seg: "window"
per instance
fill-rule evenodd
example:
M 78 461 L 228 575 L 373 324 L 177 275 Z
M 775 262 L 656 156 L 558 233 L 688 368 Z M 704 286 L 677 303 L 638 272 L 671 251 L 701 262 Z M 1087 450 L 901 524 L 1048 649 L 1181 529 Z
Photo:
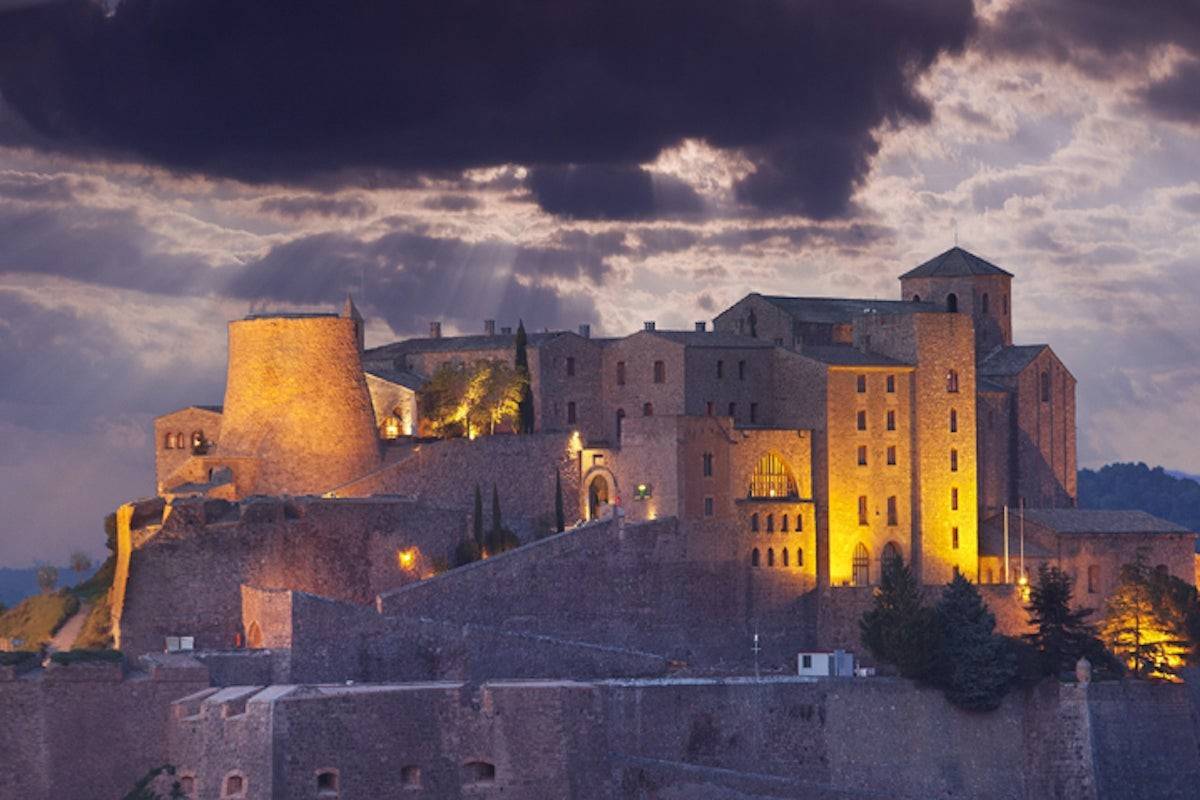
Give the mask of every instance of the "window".
M 724 364 L 723 360 L 718 360 L 716 363 L 716 377 L 721 380 L 724 376 Z
M 959 550 L 959 529 L 957 526 L 953 526 L 951 532 L 952 545 L 952 549 Z
M 648 417 L 653 416 L 653 405 L 650 401 L 643 404 L 643 416 Z
M 758 548 L 753 548 L 751 555 L 751 563 L 752 567 L 760 567 L 760 552 Z
M 866 393 L 867 389 L 867 376 L 864 374 L 859 374 L 856 378 L 856 389 L 859 394 Z
M 616 381 L 618 386 L 624 386 L 626 383 L 626 369 L 624 361 L 618 361 L 616 365 Z
M 566 357 L 566 374 L 568 377 L 572 377 L 576 375 L 575 366 L 575 357 Z
M 383 419 L 382 430 L 383 439 L 390 440 L 396 440 L 401 434 L 401 421 L 396 415 L 389 415 Z
M 957 413 L 955 409 L 950 410 L 949 423 L 949 429 L 952 433 L 958 431 L 958 422 Z
M 758 405 L 755 401 L 750 404 L 750 422 L 753 423 L 757 422 L 757 411 Z
M 881 564 L 881 568 L 885 568 L 890 564 L 897 564 L 902 563 L 902 556 L 899 547 L 893 542 L 889 541 L 884 547 L 880 558 Z
M 959 392 L 959 376 L 956 370 L 951 369 L 947 373 L 947 392 L 954 393 Z
M 789 557 L 788 550 L 786 547 L 781 549 L 781 563 L 783 567 L 789 567 Z
M 1040 386 L 1041 402 L 1049 402 L 1051 398 L 1051 390 L 1050 375 L 1048 371 L 1042 371 L 1040 375 Z
M 736 417 L 736 402 L 730 402 L 728 405 L 728 412 L 727 416 L 732 418 Z
M 487 762 L 475 761 L 464 764 L 463 771 L 463 780 L 465 784 L 487 784 L 494 783 L 496 771 L 494 764 Z
M 710 497 L 704 497 L 704 516 L 709 517 L 714 516 L 714 498 Z
M 1087 591 L 1090 593 L 1097 593 L 1099 590 L 1100 576 L 1100 569 L 1098 565 L 1089 565 L 1087 569 Z
M 989 311 L 989 297 L 987 293 L 983 293 L 981 299 L 981 312 L 986 315 Z
M 1008 299 L 1007 295 L 1002 295 L 1002 310 L 1005 315 L 1009 314 L 1008 313 Z
M 166 433 L 164 441 L 163 449 L 174 449 L 175 446 L 174 441 L 174 435 L 171 433 Z
M 868 500 L 866 496 L 859 496 L 858 501 L 858 524 L 861 526 L 865 526 L 869 525 L 868 512 Z
M 746 372 L 746 361 L 740 360 L 738 363 L 738 374 L 739 380 L 745 380 Z
M 862 445 L 857 448 L 857 462 L 859 466 L 867 466 L 867 446 Z
M 789 532 L 789 517 L 786 513 L 782 515 L 781 530 L 783 533 Z
M 244 797 L 246 786 L 246 782 L 244 776 L 239 773 L 232 773 L 225 777 L 223 785 L 222 797 L 227 798 Z
M 887 499 L 887 524 L 890 526 L 895 526 L 898 524 L 897 501 L 896 496 L 889 496 Z
M 191 438 L 191 447 L 195 450 L 202 449 L 205 444 L 205 438 L 202 430 L 193 431 Z
M 867 412 L 864 410 L 858 410 L 856 417 L 856 422 L 857 430 L 862 431 L 867 430 Z
M 665 362 L 658 360 L 653 363 L 653 379 L 655 384 L 661 384 L 665 382 Z
M 403 788 L 414 789 L 421 788 L 421 771 L 419 766 L 411 765 L 402 768 L 400 774 L 400 783 Z
M 950 472 L 958 472 L 958 455 L 957 450 L 952 448 L 950 451 Z
M 946 302 L 946 307 L 947 311 L 954 313 L 958 311 L 958 299 L 956 293 L 951 293 L 947 295 Z
M 767 567 L 775 567 L 775 556 L 773 548 L 767 548 Z
M 953 487 L 955 488 L 951 488 L 951 510 L 958 510 L 959 506 L 958 497 L 958 491 L 957 487 Z
M 706 401 L 706 416 L 714 416 L 714 403 L 711 401 Z
M 772 513 L 768 513 L 766 517 L 766 532 L 770 533 L 774 532 L 774 517 Z
M 318 772 L 316 777 L 318 797 L 336 797 L 338 792 L 338 773 L 334 770 L 323 770 Z
M 886 392 L 890 394 L 891 393 L 895 393 L 895 374 L 889 374 L 886 378 Z
M 803 515 L 797 514 L 795 521 L 795 531 L 800 533 L 803 529 Z
M 623 409 L 618 409 L 615 416 L 616 418 L 616 438 L 619 444 L 622 434 L 623 420 L 626 415 Z
M 895 410 L 888 410 L 886 418 L 886 429 L 889 431 L 896 431 L 896 419 Z
M 702 455 L 703 477 L 712 477 L 713 473 L 713 462 L 714 457 L 712 453 L 707 452 Z
M 567 404 L 567 424 L 574 424 L 577 420 L 577 414 L 576 403 L 570 400 Z
M 855 586 L 866 586 L 870 585 L 870 563 L 869 552 L 866 546 L 861 542 L 856 545 L 853 553 L 852 566 L 852 584 Z
M 185 798 L 190 798 L 194 797 L 195 791 L 195 777 L 191 775 L 181 775 L 179 780 L 180 790 Z
M 794 481 L 781 458 L 774 454 L 767 454 L 760 458 L 752 474 L 749 490 L 749 497 L 755 498 L 798 497 L 798 491 Z
M 896 446 L 889 446 L 887 449 L 887 465 L 892 466 L 896 465 Z
M 756 512 L 751 515 L 751 532 L 759 532 L 759 516 L 757 512 Z
M 921 298 L 919 294 L 914 294 L 912 297 L 912 302 L 917 303 L 921 302 Z

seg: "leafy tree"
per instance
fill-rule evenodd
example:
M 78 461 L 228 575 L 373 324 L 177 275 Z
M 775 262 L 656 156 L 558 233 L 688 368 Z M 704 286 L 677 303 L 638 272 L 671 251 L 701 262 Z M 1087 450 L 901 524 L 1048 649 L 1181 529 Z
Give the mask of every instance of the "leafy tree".
M 527 349 L 527 336 L 522 319 L 515 334 L 514 349 L 514 364 L 516 372 L 524 379 L 522 384 L 520 398 L 518 405 L 518 431 L 523 434 L 533 433 L 534 427 L 534 406 L 529 373 Z
M 1103 670 L 1115 666 L 1088 619 L 1094 612 L 1087 608 L 1071 608 L 1073 579 L 1057 567 L 1043 563 L 1039 568 L 1036 582 L 1031 589 L 1031 600 L 1027 610 L 1033 631 L 1022 638 L 1035 647 L 1039 656 L 1040 668 L 1043 675 L 1054 676 L 1073 669 L 1079 658 L 1087 657 L 1094 667 Z
M 935 610 L 941 632 L 941 644 L 939 652 L 938 681 L 950 702 L 965 709 L 984 711 L 998 707 L 1016 674 L 1016 659 L 1006 639 L 994 633 L 995 621 L 975 586 L 961 574 L 957 574 L 946 586 Z
M 474 503 L 472 523 L 473 527 L 473 538 L 477 545 L 482 548 L 485 539 L 484 530 L 483 507 L 480 487 L 476 483 L 474 493 Z
M 1122 565 L 1119 586 L 1109 598 L 1101 631 L 1104 640 L 1136 677 L 1177 680 L 1177 671 L 1189 661 L 1194 649 L 1193 633 L 1200 619 L 1195 589 L 1163 571 L 1152 569 L 1147 565 L 1144 552 L 1139 550 L 1133 563 Z
M 118 547 L 117 542 L 117 527 L 116 512 L 114 511 L 105 516 L 103 521 L 106 538 L 105 547 L 115 556 Z
M 443 437 L 460 436 L 466 434 L 466 421 L 467 408 L 464 402 L 469 382 L 468 373 L 449 364 L 442 364 L 418 391 L 418 401 L 422 423 L 428 434 Z
M 495 433 L 497 428 L 517 422 L 522 386 L 528 377 L 506 364 L 498 361 L 479 360 L 466 369 L 447 364 L 440 366 L 418 392 L 418 400 L 426 433 L 441 437 L 470 436 Z
M 928 679 L 933 675 L 940 637 L 940 631 L 934 611 L 923 604 L 919 587 L 910 567 L 897 558 L 886 560 L 883 567 L 880 587 L 875 594 L 873 608 L 865 613 L 860 621 L 860 630 L 863 644 L 874 657 L 881 662 L 893 665 L 902 676 L 915 679 Z
M 556 469 L 555 502 L 555 517 L 556 531 L 560 533 L 565 530 L 565 519 L 561 480 L 561 474 Z
M 59 572 L 56 567 L 49 565 L 43 565 L 38 567 L 36 574 L 36 580 L 40 589 L 44 593 L 48 593 L 54 590 L 57 585 L 59 578 Z
M 92 565 L 91 559 L 87 554 L 82 551 L 74 551 L 70 557 L 70 566 L 71 570 L 77 573 L 81 573 L 90 569 Z

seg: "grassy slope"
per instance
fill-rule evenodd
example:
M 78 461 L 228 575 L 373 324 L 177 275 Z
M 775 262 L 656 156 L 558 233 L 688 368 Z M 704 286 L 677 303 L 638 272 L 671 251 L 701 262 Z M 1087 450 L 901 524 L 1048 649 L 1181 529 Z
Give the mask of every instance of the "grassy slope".
M 53 593 L 37 595 L 27 598 L 0 617 L 0 637 L 23 639 L 22 649 L 36 649 L 49 640 L 68 618 L 79 609 L 79 599 L 67 590 L 61 590 Z

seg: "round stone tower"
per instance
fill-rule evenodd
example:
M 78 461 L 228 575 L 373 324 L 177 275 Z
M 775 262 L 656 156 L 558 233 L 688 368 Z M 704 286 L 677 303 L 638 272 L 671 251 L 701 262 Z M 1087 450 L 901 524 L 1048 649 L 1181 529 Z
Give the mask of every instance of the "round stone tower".
M 250 459 L 241 467 L 232 461 L 233 469 L 253 471 L 253 478 L 243 483 L 255 494 L 321 494 L 368 473 L 380 465 L 380 449 L 372 407 L 361 364 L 356 320 L 349 318 L 323 314 L 305 315 L 252 316 L 229 324 L 228 373 L 218 454 L 223 458 Z

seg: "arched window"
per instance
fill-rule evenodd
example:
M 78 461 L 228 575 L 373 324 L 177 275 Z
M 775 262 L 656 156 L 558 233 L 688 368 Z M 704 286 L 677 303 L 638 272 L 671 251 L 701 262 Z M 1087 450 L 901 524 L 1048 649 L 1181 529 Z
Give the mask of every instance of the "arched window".
M 855 586 L 866 586 L 870 585 L 870 561 L 869 552 L 865 544 L 860 542 L 856 546 L 853 552 L 852 569 L 852 584 Z
M 749 497 L 754 498 L 798 497 L 798 491 L 794 480 L 780 457 L 772 453 L 765 455 L 759 459 L 752 475 L 749 490 Z
M 955 409 L 951 409 L 949 419 L 949 429 L 952 433 L 958 431 L 958 422 L 957 413 Z
M 623 409 L 618 409 L 616 413 L 616 438 L 619 444 L 621 437 L 623 424 L 623 420 L 626 415 Z
M 801 532 L 803 529 L 803 514 L 797 514 L 795 521 L 795 526 L 794 530 L 797 532 Z
M 786 513 L 782 515 L 781 527 L 781 531 L 785 533 L 789 531 L 789 517 Z
M 781 549 L 781 563 L 783 567 L 789 567 L 789 557 L 787 547 Z
M 751 515 L 751 531 L 756 533 L 759 529 L 759 516 L 757 512 L 756 512 Z
M 646 402 L 643 406 L 643 416 L 648 417 L 652 416 L 654 412 L 653 409 L 653 404 L 650 402 Z
M 183 433 L 180 431 L 175 433 L 175 437 L 176 447 L 181 449 L 185 447 L 185 439 Z
M 889 564 L 898 564 L 902 563 L 902 555 L 898 545 L 894 542 L 889 541 L 884 547 L 881 556 L 881 568 L 886 569 Z
M 476 761 L 464 763 L 463 772 L 463 780 L 465 784 L 481 784 L 494 783 L 496 771 L 494 764 L 488 762 Z
M 760 567 L 760 552 L 758 548 L 753 548 L 751 556 L 751 563 L 752 567 Z
M 251 649 L 259 649 L 263 648 L 263 636 L 260 625 L 256 621 L 252 621 L 247 630 L 247 646 Z
M 952 369 L 947 372 L 947 392 L 954 393 L 959 392 L 959 373 L 955 370 Z
M 199 449 L 203 447 L 205 442 L 204 434 L 202 430 L 195 430 L 191 436 L 191 447 L 194 449 Z
M 951 293 L 947 295 L 946 302 L 946 310 L 953 313 L 958 311 L 958 299 L 956 293 Z
M 1050 375 L 1048 371 L 1042 371 L 1040 375 L 1040 390 L 1042 402 L 1049 402 L 1051 398 L 1051 386 Z
M 912 302 L 917 303 L 921 302 L 921 298 L 919 294 L 914 294 L 912 297 Z
M 164 440 L 164 449 L 174 449 L 175 446 L 174 441 L 174 435 L 171 433 L 166 433 Z
M 771 567 L 775 566 L 775 556 L 773 548 L 767 548 L 767 566 Z
M 179 777 L 180 791 L 184 798 L 194 798 L 195 794 L 195 776 L 190 774 L 183 774 Z
M 227 774 L 224 780 L 222 788 L 222 798 L 240 798 L 245 797 L 246 789 L 246 778 L 239 772 Z
M 985 314 L 989 313 L 989 296 L 987 293 L 983 293 L 981 299 L 981 312 Z
M 339 777 L 337 770 L 320 770 L 316 775 L 317 791 L 317 796 L 321 798 L 338 797 Z
M 769 533 L 774 532 L 774 517 L 772 513 L 768 513 L 766 517 L 766 531 Z

